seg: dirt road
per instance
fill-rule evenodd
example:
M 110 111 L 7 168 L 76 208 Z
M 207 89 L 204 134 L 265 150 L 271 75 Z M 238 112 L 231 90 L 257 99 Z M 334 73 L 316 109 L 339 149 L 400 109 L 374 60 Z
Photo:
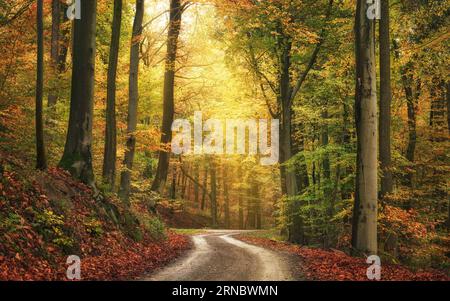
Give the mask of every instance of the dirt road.
M 173 263 L 149 276 L 144 280 L 155 281 L 279 281 L 301 280 L 300 274 L 295 267 L 299 266 L 298 260 L 291 255 L 283 253 L 276 252 L 252 245 L 243 242 L 232 237 L 238 234 L 244 233 L 246 231 L 220 230 L 209 230 L 202 234 L 193 236 L 192 238 L 194 245 L 193 249 L 187 254 Z

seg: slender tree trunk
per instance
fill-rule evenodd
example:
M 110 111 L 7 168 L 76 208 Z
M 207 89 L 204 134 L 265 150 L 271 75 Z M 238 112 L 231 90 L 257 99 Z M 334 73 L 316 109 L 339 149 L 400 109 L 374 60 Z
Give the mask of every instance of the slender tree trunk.
M 447 113 L 447 122 L 449 136 L 450 134 L 450 81 L 446 83 L 446 95 Z
M 119 50 L 122 13 L 122 7 L 123 5 L 122 0 L 114 0 L 114 11 L 112 25 L 112 33 L 110 47 L 109 62 L 107 80 L 106 128 L 105 133 L 104 158 L 103 165 L 103 182 L 108 185 L 111 190 L 114 190 L 116 173 L 117 145 L 116 118 L 116 86 L 117 70 Z
M 366 13 L 369 7 L 365 0 L 358 0 L 357 3 L 355 29 L 356 39 L 356 94 L 355 115 L 358 139 L 357 146 L 357 169 L 352 243 L 354 253 L 377 254 L 377 136 L 377 106 L 376 83 L 375 48 L 375 21 L 367 18 Z
M 417 137 L 417 122 L 416 118 L 417 106 L 418 99 L 420 92 L 420 81 L 417 85 L 416 92 L 413 87 L 414 82 L 414 78 L 410 73 L 410 69 L 407 67 L 402 67 L 401 72 L 402 82 L 407 102 L 408 129 L 408 143 L 406 153 L 406 159 L 412 164 L 414 164 L 415 158 L 415 153 Z M 409 187 L 413 187 L 413 172 L 409 172 L 407 176 L 407 184 Z
M 380 115 L 379 119 L 380 125 L 379 143 L 380 153 L 380 168 L 382 173 L 381 180 L 381 199 L 383 199 L 385 195 L 392 193 L 393 189 L 393 181 L 391 169 L 391 101 L 392 97 L 391 84 L 391 69 L 390 46 L 390 23 L 389 0 L 383 0 L 381 3 L 381 17 L 379 26 L 380 46 Z
M 216 228 L 218 224 L 217 215 L 217 193 L 216 172 L 216 167 L 214 162 L 211 162 L 210 172 L 211 188 L 211 207 L 212 227 Z
M 37 69 L 36 92 L 36 109 L 35 116 L 36 138 L 36 168 L 42 170 L 47 169 L 47 157 L 46 152 L 43 125 L 43 90 L 44 82 L 43 84 L 44 70 L 44 40 L 43 17 L 43 0 L 38 0 L 37 9 L 37 41 L 38 45 L 37 58 Z
M 195 162 L 194 173 L 194 177 L 196 182 L 192 185 L 194 185 L 194 201 L 196 205 L 197 206 L 201 207 L 201 204 L 199 204 L 199 187 L 200 177 L 199 172 L 200 174 L 198 162 Z
M 207 187 L 208 181 L 208 168 L 205 166 L 204 170 L 203 185 L 204 188 L 202 192 L 201 209 L 202 211 L 205 210 L 206 200 Z
M 57 69 L 58 75 L 66 71 L 66 64 L 68 52 L 70 45 L 71 34 L 72 30 L 72 25 L 71 27 L 72 22 L 67 18 L 66 12 L 68 8 L 68 4 L 60 4 L 60 9 L 63 16 L 62 18 L 63 22 L 60 24 L 59 47 L 58 70 Z
M 52 69 L 55 75 L 57 74 L 59 58 L 60 48 L 60 35 L 61 13 L 61 4 L 60 0 L 52 0 L 52 25 L 51 48 L 51 61 Z M 48 107 L 52 107 L 56 105 L 58 97 L 51 91 L 48 96 Z
M 166 145 L 170 143 L 172 139 L 172 131 L 171 129 L 174 118 L 174 95 L 175 73 L 175 69 L 179 36 L 181 28 L 181 21 L 182 15 L 185 5 L 181 5 L 181 0 L 170 0 L 170 16 L 167 43 L 167 51 L 165 69 L 163 99 L 163 115 L 161 143 L 162 145 Z M 151 190 L 156 191 L 162 191 L 166 181 L 170 157 L 170 153 L 162 149 L 159 153 L 159 158 L 157 171 Z
M 176 198 L 176 194 L 177 172 L 175 165 L 173 168 L 172 178 L 172 182 L 170 194 L 170 198 L 173 200 L 177 199 Z
M 133 27 L 133 32 L 131 41 L 130 60 L 129 89 L 128 117 L 127 134 L 127 138 L 125 156 L 123 164 L 126 169 L 121 174 L 121 182 L 119 194 L 122 199 L 127 203 L 130 195 L 131 175 L 135 152 L 136 136 L 135 134 L 137 125 L 138 103 L 139 99 L 138 90 L 139 60 L 139 55 L 140 43 L 142 32 L 142 27 L 144 12 L 144 0 L 136 0 L 136 12 Z
M 431 91 L 430 95 L 431 99 L 430 122 L 430 126 L 432 130 L 432 140 L 437 142 L 441 142 L 445 140 L 446 133 L 445 132 L 445 127 L 446 119 L 445 121 L 446 107 L 446 85 L 444 81 L 436 77 L 433 82 L 435 84 L 431 87 Z
M 450 136 L 450 81 L 446 83 L 446 94 L 447 112 L 447 122 L 449 138 Z M 448 211 L 447 224 L 447 228 L 449 232 L 450 230 L 450 197 L 447 196 L 447 207 Z
M 238 190 L 238 199 L 239 213 L 238 211 L 239 219 L 239 229 L 244 229 L 244 205 L 242 191 L 242 186 L 238 186 L 241 188 L 239 189 Z M 242 167 L 243 166 L 239 165 L 238 170 L 238 179 L 242 184 L 244 180 L 242 172 Z
M 228 186 L 228 182 L 227 175 L 226 166 L 224 166 L 223 169 L 223 179 L 224 199 L 224 204 L 225 222 L 225 226 L 228 230 L 229 229 L 231 228 L 230 215 L 229 196 Z
M 335 200 L 337 193 L 332 189 L 330 159 L 328 153 L 325 153 L 322 163 L 323 174 L 326 181 L 324 191 L 324 198 L 325 206 L 328 207 L 327 212 L 328 221 L 326 227 L 326 234 L 325 247 L 329 247 L 331 240 L 332 236 L 331 234 L 333 226 L 332 224 L 332 220 L 334 216 L 334 212 Z M 324 124 L 322 127 L 321 140 L 322 147 L 326 148 L 329 144 L 329 136 L 328 117 L 329 119 L 328 109 L 324 109 L 321 114 Z M 324 104 L 327 106 L 329 104 Z
M 74 24 L 73 53 L 73 60 L 72 81 L 69 125 L 64 153 L 61 161 L 60 166 L 68 170 L 74 177 L 91 186 L 95 187 L 93 170 L 92 165 L 92 130 L 95 66 L 95 61 L 96 45 L 95 41 L 96 29 L 96 14 L 97 0 L 81 0 L 81 10 L 82 20 L 75 19 Z

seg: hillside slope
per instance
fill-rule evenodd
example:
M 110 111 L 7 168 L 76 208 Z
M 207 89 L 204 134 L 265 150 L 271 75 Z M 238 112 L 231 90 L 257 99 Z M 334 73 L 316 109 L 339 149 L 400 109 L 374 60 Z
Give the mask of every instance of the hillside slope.
M 6 153 L 0 153 L 0 280 L 66 280 L 67 260 L 68 255 L 78 255 L 81 259 L 81 280 L 117 280 L 134 279 L 175 258 L 184 250 L 190 248 L 190 242 L 186 237 L 167 231 L 158 216 L 146 210 L 144 204 L 135 203 L 130 210 L 123 206 L 120 201 L 113 196 L 107 197 L 100 195 L 94 197 L 93 191 L 87 186 L 76 181 L 65 171 L 53 168 L 46 172 L 37 172 L 29 168 L 27 164 Z

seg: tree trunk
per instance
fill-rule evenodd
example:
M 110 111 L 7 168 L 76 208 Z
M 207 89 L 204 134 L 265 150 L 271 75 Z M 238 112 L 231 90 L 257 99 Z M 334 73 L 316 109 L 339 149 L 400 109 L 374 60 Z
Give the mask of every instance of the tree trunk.
M 242 187 L 240 184 L 238 191 L 238 199 L 239 213 L 238 211 L 239 217 L 239 229 L 244 229 L 244 205 L 242 191 Z M 238 170 L 238 179 L 241 184 L 244 182 L 242 171 L 242 167 L 243 166 L 239 165 Z
M 116 86 L 117 70 L 119 50 L 120 36 L 122 13 L 122 7 L 123 5 L 122 0 L 114 0 L 114 11 L 112 25 L 112 33 L 110 47 L 109 62 L 107 80 L 106 128 L 105 133 L 104 158 L 103 165 L 103 182 L 108 185 L 110 189 L 114 191 L 116 171 L 117 147 L 116 116 Z
M 59 47 L 58 70 L 58 75 L 66 71 L 66 63 L 67 59 L 68 51 L 70 45 L 72 22 L 67 18 L 66 12 L 68 8 L 68 4 L 60 4 L 60 9 L 63 16 L 63 22 L 60 27 L 61 27 L 59 38 Z
M 408 129 L 408 143 L 406 153 L 406 159 L 412 164 L 414 164 L 415 158 L 415 153 L 417 137 L 417 123 L 416 116 L 418 99 L 420 91 L 420 82 L 417 87 L 415 92 L 413 88 L 414 79 L 410 72 L 410 67 L 402 67 L 401 72 L 402 82 L 407 102 Z M 412 188 L 413 185 L 413 172 L 408 172 L 407 179 L 407 185 Z
M 445 140 L 446 133 L 445 132 L 445 122 L 446 101 L 446 85 L 444 81 L 436 77 L 433 81 L 433 86 L 431 87 L 431 91 L 430 95 L 431 99 L 430 122 L 430 126 L 432 130 L 432 141 L 441 142 Z
M 194 185 L 194 201 L 196 205 L 197 206 L 201 207 L 201 204 L 199 204 L 199 185 L 200 177 L 199 173 L 200 173 L 199 169 L 199 165 L 198 162 L 195 162 L 194 173 L 194 177 L 196 182 L 192 185 Z
M 38 0 L 37 7 L 37 41 L 38 45 L 37 58 L 37 69 L 36 92 L 35 130 L 36 130 L 36 168 L 42 170 L 47 169 L 47 157 L 46 152 L 43 125 L 43 90 L 44 82 L 43 84 L 44 70 L 44 39 L 43 16 L 43 0 Z
M 296 195 L 298 191 L 297 180 L 294 171 L 290 170 L 284 165 L 292 156 L 292 128 L 291 89 L 290 67 L 291 65 L 290 59 L 291 43 L 287 37 L 279 37 L 279 43 L 283 50 L 281 58 L 281 73 L 279 79 L 280 94 L 279 97 L 279 103 L 281 103 L 281 116 L 280 143 L 280 158 L 281 168 L 280 172 L 282 176 L 282 192 L 286 194 L 288 197 L 292 197 Z M 303 226 L 302 221 L 298 213 L 299 205 L 297 201 L 292 201 L 289 206 L 289 210 L 291 222 L 291 226 L 289 230 L 289 242 L 301 243 L 303 239 Z
M 95 66 L 95 61 L 96 45 L 95 41 L 96 29 L 96 14 L 97 0 L 81 0 L 81 14 L 83 17 L 81 20 L 75 19 L 74 24 L 73 53 L 73 60 L 72 81 L 69 123 L 67 136 L 64 153 L 61 161 L 60 166 L 68 170 L 74 177 L 91 186 L 95 187 L 93 170 L 92 165 L 92 130 Z
M 177 174 L 177 170 L 175 166 L 173 167 L 172 182 L 170 193 L 170 199 L 175 200 L 176 198 L 176 192 Z
M 228 183 L 226 167 L 225 165 L 223 168 L 223 179 L 224 199 L 224 205 L 225 221 L 225 225 L 226 229 L 230 229 L 231 228 L 230 215 L 229 198 Z
M 204 209 L 205 211 L 206 199 L 208 176 L 208 169 L 205 165 L 204 171 L 203 186 L 204 188 L 202 192 L 201 208 L 202 212 Z
M 450 81 L 446 83 L 446 95 L 447 113 L 447 122 L 449 136 L 450 134 Z
M 163 100 L 163 114 L 161 144 L 164 145 L 168 145 L 172 139 L 172 131 L 171 129 L 174 118 L 174 95 L 175 73 L 175 69 L 179 36 L 181 28 L 181 18 L 185 5 L 181 5 L 181 0 L 170 0 L 170 16 L 167 43 L 167 50 L 165 68 Z M 159 158 L 157 172 L 151 188 L 154 191 L 163 191 L 166 181 L 170 157 L 170 153 L 165 150 L 161 150 L 159 153 Z
M 446 94 L 447 112 L 447 121 L 448 131 L 449 137 L 450 135 L 450 81 L 446 83 Z M 448 196 L 447 198 L 447 207 L 448 211 L 447 224 L 447 230 L 450 231 L 450 199 Z
M 212 228 L 216 228 L 218 224 L 217 217 L 217 194 L 216 171 L 216 167 L 214 162 L 211 162 L 210 172 L 211 188 L 211 208 Z
M 57 74 L 59 58 L 60 48 L 59 49 L 60 41 L 60 35 L 61 13 L 61 4 L 60 0 L 52 0 L 52 25 L 51 48 L 51 61 L 52 69 L 55 75 Z M 52 107 L 56 105 L 58 97 L 54 93 L 54 91 L 51 91 L 48 96 L 48 107 Z
M 138 90 L 139 60 L 140 41 L 141 39 L 144 10 L 144 0 L 136 0 L 136 12 L 133 27 L 133 32 L 131 41 L 130 58 L 129 90 L 128 116 L 127 133 L 127 138 L 125 156 L 123 164 L 126 169 L 121 174 L 121 182 L 119 194 L 122 199 L 127 203 L 130 195 L 131 173 L 133 166 L 135 151 L 136 137 L 135 133 L 137 125 L 138 103 L 139 99 Z
M 356 253 L 371 254 L 377 254 L 377 136 L 377 106 L 376 83 L 375 48 L 375 21 L 367 18 L 366 13 L 370 7 L 365 0 L 358 0 L 357 4 L 355 28 L 356 40 L 356 92 L 355 115 L 358 141 L 357 144 L 357 167 L 352 241 L 353 251 Z
M 382 173 L 381 180 L 381 199 L 383 199 L 385 195 L 392 193 L 393 189 L 393 181 L 391 169 L 391 102 L 392 98 L 391 83 L 391 70 L 390 47 L 390 23 L 389 0 L 381 1 L 381 17 L 379 26 L 380 46 L 380 115 L 379 119 L 380 125 L 379 143 L 380 153 L 380 168 Z

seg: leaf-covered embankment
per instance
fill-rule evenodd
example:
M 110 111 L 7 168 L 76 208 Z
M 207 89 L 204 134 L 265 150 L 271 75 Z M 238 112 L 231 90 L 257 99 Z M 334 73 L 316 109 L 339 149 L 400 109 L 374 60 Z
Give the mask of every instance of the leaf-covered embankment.
M 78 255 L 81 259 L 81 280 L 123 280 L 137 278 L 168 262 L 190 247 L 190 243 L 187 237 L 167 231 L 158 216 L 146 210 L 144 204 L 133 204 L 131 209 L 126 208 L 120 201 L 112 196 L 106 197 L 101 195 L 94 197 L 93 191 L 87 186 L 76 181 L 67 173 L 59 169 L 51 169 L 47 172 L 36 172 L 26 168 L 26 164 L 14 157 L 4 153 L 0 154 L 0 280 L 66 280 L 67 260 L 68 255 Z
M 278 251 L 282 251 L 298 255 L 300 259 L 301 270 L 306 280 L 331 281 L 368 281 L 366 273 L 369 266 L 364 258 L 360 258 L 352 257 L 341 251 L 335 250 L 327 250 L 303 247 L 266 238 L 255 237 L 250 235 L 242 235 L 235 237 L 245 242 Z M 391 264 L 382 264 L 382 281 L 449 281 L 450 278 L 443 273 L 435 270 L 423 271 L 414 272 L 404 266 Z

